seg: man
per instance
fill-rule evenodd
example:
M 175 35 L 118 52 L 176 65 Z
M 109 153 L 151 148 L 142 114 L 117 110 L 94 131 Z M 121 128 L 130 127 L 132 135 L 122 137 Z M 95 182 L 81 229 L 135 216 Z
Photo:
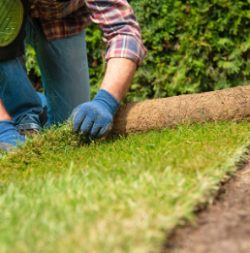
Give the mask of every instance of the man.
M 31 44 L 35 49 L 42 76 L 42 81 L 48 105 L 48 125 L 63 122 L 68 118 L 74 108 L 73 117 L 73 126 L 75 131 L 84 135 L 94 138 L 98 138 L 106 134 L 109 130 L 120 102 L 126 93 L 136 70 L 143 58 L 146 51 L 141 40 L 140 29 L 130 6 L 126 0 L 73 0 L 69 1 L 31 0 L 29 6 L 31 18 L 26 22 L 26 42 Z M 1 43 L 0 46 L 0 74 L 3 73 L 0 79 L 1 99 L 7 110 L 0 104 L 0 143 L 15 145 L 19 142 L 24 142 L 23 137 L 18 135 L 18 131 L 35 130 L 39 131 L 41 128 L 40 115 L 42 111 L 41 103 L 36 93 L 32 88 L 19 60 L 20 50 L 15 54 L 15 58 L 11 57 L 1 57 Z M 107 63 L 104 77 L 99 91 L 94 99 L 89 102 L 89 80 L 84 29 L 89 25 L 90 21 L 97 23 L 102 30 L 107 46 L 105 59 Z M 23 0 L 23 4 L 27 7 L 27 2 Z M 8 132 L 13 134 L 8 137 Z M 9 0 L 13 2 L 21 0 Z

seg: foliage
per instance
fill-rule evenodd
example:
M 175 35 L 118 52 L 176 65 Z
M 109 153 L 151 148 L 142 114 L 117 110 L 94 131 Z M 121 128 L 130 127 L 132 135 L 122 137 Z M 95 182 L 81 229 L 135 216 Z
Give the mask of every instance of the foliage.
M 227 123 L 186 126 L 181 126 L 176 129 L 167 129 L 161 132 L 151 132 L 146 134 L 134 135 L 107 142 L 102 141 L 79 147 L 77 143 L 77 139 L 67 127 L 55 128 L 36 138 L 20 150 L 3 158 L 0 162 L 0 205 L 1 211 L 0 234 L 0 252 L 6 253 L 11 252 L 41 252 L 45 253 L 54 252 L 84 252 L 107 253 L 114 252 L 119 253 L 158 252 L 163 244 L 167 233 L 184 219 L 192 220 L 195 207 L 200 203 L 211 199 L 211 193 L 216 190 L 219 182 L 224 179 L 226 174 L 235 171 L 235 163 L 242 154 L 250 140 L 250 124 L 245 122 L 239 124 Z
M 246 81 L 250 78 L 250 8 L 249 1 L 243 0 L 210 0 L 202 1 L 198 0 L 194 1 L 167 0 L 163 1 L 159 0 L 135 0 L 134 5 L 139 20 L 141 21 L 144 39 L 149 52 L 147 59 L 144 66 L 138 74 L 136 82 L 153 88 L 152 96 L 169 96 L 186 93 L 212 90 L 236 85 Z
M 28 45 L 26 48 L 26 52 L 25 59 L 27 60 L 25 60 L 27 72 L 30 74 L 31 72 L 35 73 L 35 75 L 39 76 L 41 75 L 40 70 L 38 66 L 36 58 L 34 49 L 32 47 Z
M 89 71 L 91 83 L 91 97 L 93 97 L 97 91 L 104 74 L 105 64 L 104 58 L 105 46 L 102 40 L 102 34 L 100 30 L 96 25 L 92 24 L 89 28 L 86 29 L 86 39 L 88 56 L 89 64 Z
M 250 80 L 250 0 L 208 0 L 204 1 L 198 0 L 131 0 L 130 2 L 134 9 L 137 17 L 141 25 L 143 37 L 148 50 L 148 54 L 143 65 L 139 70 L 134 81 L 130 92 L 128 96 L 128 100 L 136 100 L 146 98 L 171 96 L 181 94 L 205 91 L 224 88 L 244 83 Z M 97 86 L 101 79 L 103 71 L 103 58 L 102 53 L 99 49 L 104 47 L 101 38 L 101 33 L 95 25 L 87 30 L 90 71 L 93 90 L 96 90 Z
M 25 57 L 26 69 L 29 75 L 29 79 L 30 79 L 33 85 L 38 91 L 42 91 L 41 82 L 41 73 L 37 63 L 36 56 L 34 49 L 30 46 L 28 45 L 26 46 Z

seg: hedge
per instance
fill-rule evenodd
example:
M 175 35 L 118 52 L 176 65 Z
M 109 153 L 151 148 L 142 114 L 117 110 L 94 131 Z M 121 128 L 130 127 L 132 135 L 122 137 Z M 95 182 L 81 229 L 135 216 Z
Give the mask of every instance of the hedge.
M 229 87 L 235 86 L 239 84 L 247 83 L 250 79 L 250 0 L 193 0 L 188 1 L 180 0 L 131 0 L 130 3 L 133 7 L 137 17 L 141 25 L 144 42 L 148 50 L 148 54 L 143 64 L 138 71 L 133 83 L 129 94 L 126 100 L 138 100 L 146 98 L 161 97 L 214 90 Z M 101 39 L 101 33 L 98 27 L 92 25 L 87 31 L 87 35 L 88 53 L 92 86 L 92 92 L 95 92 L 101 80 L 104 68 L 103 60 L 103 56 L 105 48 Z M 100 48 L 103 50 L 95 50 Z

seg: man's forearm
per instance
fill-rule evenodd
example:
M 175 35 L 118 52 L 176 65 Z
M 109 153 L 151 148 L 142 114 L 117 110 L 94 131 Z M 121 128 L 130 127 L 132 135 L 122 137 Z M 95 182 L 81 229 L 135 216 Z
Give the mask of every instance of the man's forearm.
M 122 58 L 112 58 L 108 61 L 105 76 L 102 83 L 101 88 L 107 91 L 112 95 L 120 102 L 126 94 L 130 86 L 136 70 L 137 68 L 137 64 L 131 60 L 130 59 Z

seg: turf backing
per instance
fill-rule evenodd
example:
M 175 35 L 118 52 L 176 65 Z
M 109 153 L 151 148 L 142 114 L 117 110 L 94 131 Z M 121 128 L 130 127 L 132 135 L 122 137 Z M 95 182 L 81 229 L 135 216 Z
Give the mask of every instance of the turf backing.
M 88 145 L 79 146 L 78 139 L 70 133 L 67 126 L 51 130 L 29 142 L 25 147 L 0 159 L 0 252 L 4 253 L 11 252 L 48 253 L 52 252 L 111 253 L 136 253 L 158 251 L 163 244 L 167 233 L 174 227 L 185 220 L 192 220 L 194 210 L 197 205 L 210 200 L 213 192 L 217 189 L 218 183 L 235 170 L 235 164 L 243 157 L 250 140 L 250 124 L 246 122 L 238 123 L 228 123 L 181 126 L 175 129 L 130 136 L 107 141 L 94 142 Z

